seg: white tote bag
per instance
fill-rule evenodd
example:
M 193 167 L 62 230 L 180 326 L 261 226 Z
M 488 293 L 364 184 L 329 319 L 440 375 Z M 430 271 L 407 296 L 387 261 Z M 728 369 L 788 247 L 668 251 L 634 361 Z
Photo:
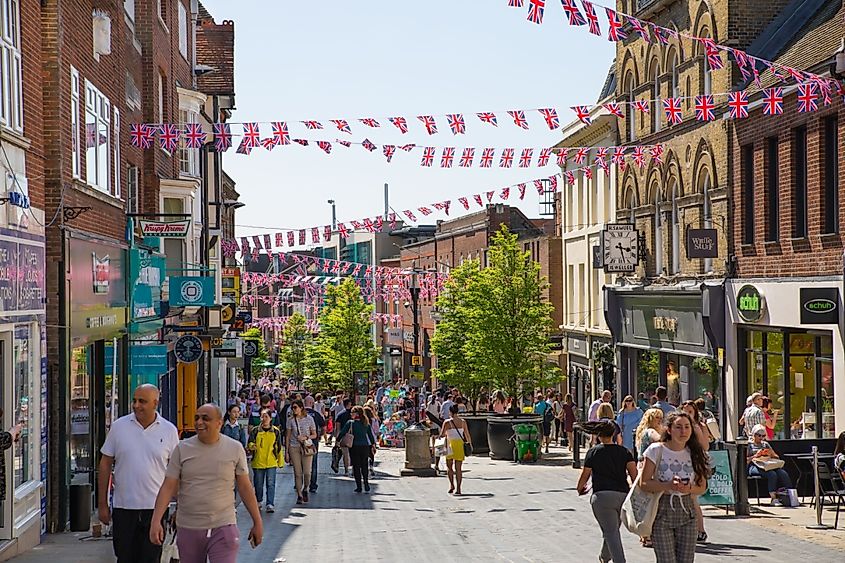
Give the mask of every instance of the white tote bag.
M 642 471 L 640 471 L 622 506 L 621 515 L 622 522 L 629 531 L 641 537 L 647 537 L 651 535 L 652 527 L 656 517 L 659 503 L 662 493 L 650 493 L 643 490 L 641 486 L 642 476 Z M 655 471 L 659 471 L 659 466 L 662 459 L 663 446 L 661 444 L 655 465 Z

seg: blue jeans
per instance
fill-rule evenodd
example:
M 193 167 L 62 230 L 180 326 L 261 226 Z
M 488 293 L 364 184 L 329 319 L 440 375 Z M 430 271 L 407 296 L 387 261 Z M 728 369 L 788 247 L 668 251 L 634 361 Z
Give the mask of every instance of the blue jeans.
M 276 468 L 260 469 L 253 468 L 253 481 L 257 500 L 260 504 L 263 500 L 263 492 L 265 483 L 266 481 L 267 504 L 272 505 L 274 504 L 275 492 Z
M 312 457 L 312 468 L 310 481 L 309 486 L 309 490 L 312 492 L 316 491 L 318 487 L 317 482 L 317 465 L 319 445 L 319 439 L 312 441 L 315 449 L 315 453 Z
M 768 491 L 770 494 L 775 492 L 780 488 L 791 488 L 790 478 L 787 472 L 781 468 L 775 470 L 765 471 L 761 469 L 752 463 L 748 468 L 748 476 L 759 476 L 767 480 Z

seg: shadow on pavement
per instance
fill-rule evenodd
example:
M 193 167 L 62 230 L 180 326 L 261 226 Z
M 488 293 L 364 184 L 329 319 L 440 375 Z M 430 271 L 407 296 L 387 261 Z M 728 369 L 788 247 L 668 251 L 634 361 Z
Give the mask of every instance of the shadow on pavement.
M 772 552 L 770 548 L 763 546 L 758 546 L 735 544 L 729 544 L 710 543 L 706 544 L 698 544 L 696 547 L 696 553 L 718 556 L 736 555 L 739 556 L 739 552 L 743 551 L 764 552 Z

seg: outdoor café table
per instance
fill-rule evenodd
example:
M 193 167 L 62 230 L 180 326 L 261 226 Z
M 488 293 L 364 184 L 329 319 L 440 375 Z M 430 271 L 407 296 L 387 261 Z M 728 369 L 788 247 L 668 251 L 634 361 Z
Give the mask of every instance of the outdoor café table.
M 800 490 L 799 485 L 802 477 L 806 475 L 812 479 L 813 469 L 812 463 L 813 459 L 813 454 L 804 452 L 806 453 L 785 453 L 780 456 L 784 458 L 788 458 L 798 472 L 798 478 L 795 485 L 796 489 Z M 834 458 L 833 454 L 827 453 L 818 453 L 818 458 L 820 462 L 833 459 Z M 807 461 L 806 470 L 804 465 L 797 463 L 800 461 Z M 801 494 L 802 502 L 804 502 L 805 495 Z

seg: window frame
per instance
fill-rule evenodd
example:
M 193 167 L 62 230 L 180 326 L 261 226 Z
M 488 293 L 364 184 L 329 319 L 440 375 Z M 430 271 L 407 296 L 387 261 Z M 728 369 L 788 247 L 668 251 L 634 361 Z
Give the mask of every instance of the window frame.
M 82 106 L 80 97 L 81 89 L 81 85 L 79 73 L 75 67 L 71 66 L 70 72 L 71 74 L 71 135 L 72 157 L 72 177 L 76 179 L 81 179 L 81 167 L 80 134 L 81 127 L 79 118 Z
M 140 173 L 140 168 L 127 162 L 127 168 L 126 179 L 127 183 L 126 190 L 126 212 L 131 214 L 134 213 L 139 213 L 140 206 L 139 195 Z
M 755 160 L 754 145 L 751 143 L 740 147 L 741 154 L 740 158 L 742 182 L 742 207 L 743 211 L 742 238 L 743 244 L 753 244 L 755 239 L 754 187 L 755 179 L 755 169 L 754 171 Z
M 113 105 L 108 97 L 103 94 L 87 79 L 85 83 L 86 95 L 85 105 L 86 145 L 86 161 L 85 180 L 88 185 L 106 194 L 113 195 L 113 188 L 110 182 L 111 178 L 112 141 L 111 112 Z M 88 142 L 88 118 L 90 114 L 94 116 L 95 131 L 94 172 L 94 179 L 90 178 Z M 105 163 L 101 162 L 100 151 L 98 140 L 101 125 L 105 127 L 106 136 Z M 93 109 L 88 103 L 93 99 Z
M 766 231 L 765 242 L 775 242 L 779 241 L 779 222 L 780 218 L 779 209 L 779 189 L 780 173 L 778 165 L 779 163 L 779 139 L 776 135 L 765 138 L 766 161 L 766 182 L 765 186 L 766 190 L 765 198 L 766 206 Z
M 178 16 L 177 17 L 178 21 L 177 25 L 178 29 L 179 52 L 187 62 L 189 51 L 189 29 L 190 29 L 187 10 L 184 5 L 180 0 L 177 0 L 178 10 L 177 9 Z
M 836 114 L 825 118 L 823 131 L 824 139 L 824 160 L 823 169 L 824 173 L 822 220 L 823 234 L 835 234 L 839 232 L 839 175 L 839 141 L 838 118 Z
M 23 125 L 22 64 L 20 19 L 20 0 L 2 0 L 2 28 L 0 30 L 0 82 L 2 89 L 2 108 L 0 108 L 0 125 L 17 133 L 23 134 Z
M 792 143 L 793 195 L 792 209 L 793 213 L 793 222 L 792 237 L 798 239 L 808 237 L 808 219 L 807 212 L 808 190 L 808 133 L 806 124 L 793 128 Z

